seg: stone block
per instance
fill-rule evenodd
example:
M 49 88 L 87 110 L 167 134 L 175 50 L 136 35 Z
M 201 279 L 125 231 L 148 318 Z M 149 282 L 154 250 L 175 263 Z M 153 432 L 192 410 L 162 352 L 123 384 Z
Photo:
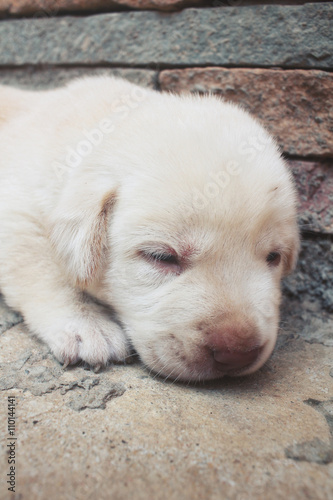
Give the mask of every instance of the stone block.
M 332 162 L 319 163 L 317 162 L 291 161 L 289 163 L 293 173 L 299 194 L 299 220 L 301 228 L 303 232 L 309 232 L 333 234 L 333 166 Z
M 125 65 L 185 66 L 206 65 L 223 66 L 228 65 L 269 67 L 274 66 L 327 69 L 333 67 L 333 33 L 332 29 L 333 7 L 330 3 L 299 6 L 259 5 L 240 8 L 235 7 L 198 9 L 186 9 L 178 13 L 140 12 L 132 11 L 85 17 L 41 18 L 12 20 L 0 23 L 0 65 L 52 64 L 61 65 Z

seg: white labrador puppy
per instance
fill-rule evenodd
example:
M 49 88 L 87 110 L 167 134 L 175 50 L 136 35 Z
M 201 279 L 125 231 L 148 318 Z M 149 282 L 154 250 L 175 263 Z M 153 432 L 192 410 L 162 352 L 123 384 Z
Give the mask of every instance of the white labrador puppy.
M 290 175 L 274 142 L 258 122 L 241 109 L 214 96 L 177 96 L 140 88 L 126 81 L 106 77 L 83 78 L 57 90 L 36 92 L 0 87 L 0 285 L 9 305 L 22 312 L 29 329 L 46 342 L 56 357 L 65 365 L 82 360 L 94 366 L 125 359 L 133 347 L 150 369 L 164 376 L 182 380 L 199 380 L 252 373 L 268 359 L 275 344 L 278 326 L 281 278 L 294 267 L 299 244 L 295 208 L 295 194 Z

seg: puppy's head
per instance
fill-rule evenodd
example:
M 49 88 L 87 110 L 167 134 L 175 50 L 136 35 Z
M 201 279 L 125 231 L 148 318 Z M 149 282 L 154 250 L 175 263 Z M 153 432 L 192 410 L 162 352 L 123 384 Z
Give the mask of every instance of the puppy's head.
M 80 236 L 81 243 L 89 240 L 93 255 L 95 238 L 90 233 L 98 232 L 97 242 L 103 241 L 103 252 L 89 269 L 100 269 L 95 289 L 103 290 L 102 296 L 116 309 L 131 341 L 143 361 L 151 370 L 164 376 L 182 380 L 203 380 L 229 375 L 241 375 L 254 372 L 268 359 L 275 345 L 278 326 L 281 277 L 293 269 L 298 251 L 298 233 L 296 224 L 295 195 L 290 176 L 273 141 L 261 126 L 242 110 L 212 97 L 202 98 L 166 96 L 156 102 L 153 112 L 146 106 L 136 118 L 133 129 L 128 125 L 129 142 L 119 143 L 118 162 L 124 161 L 122 178 L 109 196 L 98 194 L 98 207 L 88 228 L 89 237 Z M 87 262 L 77 257 L 82 275 L 89 259 L 89 252 L 80 250 Z M 107 225 L 96 222 L 96 216 L 104 219 L 108 210 L 110 214 Z M 123 160 L 119 160 L 122 150 L 126 152 Z

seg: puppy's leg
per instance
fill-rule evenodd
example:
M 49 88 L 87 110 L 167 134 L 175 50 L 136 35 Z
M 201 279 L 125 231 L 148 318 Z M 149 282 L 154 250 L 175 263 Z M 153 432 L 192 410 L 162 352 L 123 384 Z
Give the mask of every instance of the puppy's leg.
M 58 360 L 66 365 L 81 360 L 93 365 L 105 364 L 108 360 L 123 361 L 129 353 L 129 347 L 123 331 L 110 317 L 106 310 L 88 299 L 81 291 L 70 284 L 65 272 L 58 263 L 50 243 L 36 222 L 23 217 L 20 221 L 16 219 L 10 230 L 3 231 L 0 246 L 0 275 L 1 287 L 9 305 L 21 312 L 28 326 L 36 335 L 47 343 Z

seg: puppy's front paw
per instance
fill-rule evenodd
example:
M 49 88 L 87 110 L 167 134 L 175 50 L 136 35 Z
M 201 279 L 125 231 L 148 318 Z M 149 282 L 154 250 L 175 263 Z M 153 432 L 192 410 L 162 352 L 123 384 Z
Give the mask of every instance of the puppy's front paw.
M 74 364 L 81 360 L 92 366 L 98 367 L 105 364 L 109 361 L 119 362 L 124 361 L 130 353 L 130 347 L 124 333 L 120 327 L 105 315 L 102 313 L 98 314 L 93 308 L 79 317 L 74 318 L 66 322 L 61 326 L 57 324 L 57 332 L 50 338 L 45 339 L 56 357 L 65 367 L 70 364 Z

